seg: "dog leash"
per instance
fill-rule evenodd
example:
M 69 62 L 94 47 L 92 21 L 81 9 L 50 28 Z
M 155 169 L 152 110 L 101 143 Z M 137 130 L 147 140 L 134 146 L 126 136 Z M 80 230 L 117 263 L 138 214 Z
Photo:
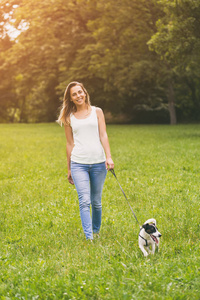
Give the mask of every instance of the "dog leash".
M 135 218 L 135 219 L 137 222 L 141 230 L 141 227 L 137 218 L 128 200 L 125 194 L 125 193 L 122 188 L 119 182 L 115 173 L 114 169 L 110 169 L 109 171 L 113 174 L 117 181 L 124 196 L 127 201 L 132 212 Z

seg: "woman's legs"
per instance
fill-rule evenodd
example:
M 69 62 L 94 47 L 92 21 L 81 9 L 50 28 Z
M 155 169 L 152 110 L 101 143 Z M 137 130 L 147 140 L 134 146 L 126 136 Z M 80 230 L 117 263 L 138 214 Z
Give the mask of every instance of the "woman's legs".
M 98 163 L 100 164 L 95 164 L 91 166 L 90 173 L 90 189 L 91 193 L 90 198 L 91 196 L 92 214 L 92 227 L 93 233 L 98 233 L 100 230 L 101 223 L 102 209 L 101 200 L 103 187 L 107 172 L 106 168 L 105 163 Z
M 86 165 L 88 164 L 80 164 L 72 162 L 71 165 L 71 171 L 73 180 L 78 194 L 79 199 L 80 217 L 81 215 L 82 226 L 87 239 L 92 239 L 93 235 L 92 230 L 95 234 L 99 232 L 101 224 L 101 216 L 102 212 L 101 199 L 103 186 L 107 172 L 105 165 L 105 163 Z M 92 222 L 90 215 L 90 203 L 92 206 Z
M 85 164 L 80 164 L 72 162 L 71 165 L 71 172 L 74 183 L 78 194 L 79 201 L 80 217 L 81 215 L 82 226 L 87 240 L 88 239 L 93 239 L 92 227 L 92 223 L 90 215 L 90 202 L 91 204 L 90 197 L 90 191 L 89 166 Z

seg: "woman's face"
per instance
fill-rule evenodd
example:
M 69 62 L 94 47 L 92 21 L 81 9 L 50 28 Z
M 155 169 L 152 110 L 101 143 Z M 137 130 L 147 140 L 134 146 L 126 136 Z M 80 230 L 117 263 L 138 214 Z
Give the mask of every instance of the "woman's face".
M 84 104 L 86 99 L 86 95 L 85 93 L 80 85 L 77 85 L 73 87 L 70 90 L 70 100 L 77 106 L 82 105 Z

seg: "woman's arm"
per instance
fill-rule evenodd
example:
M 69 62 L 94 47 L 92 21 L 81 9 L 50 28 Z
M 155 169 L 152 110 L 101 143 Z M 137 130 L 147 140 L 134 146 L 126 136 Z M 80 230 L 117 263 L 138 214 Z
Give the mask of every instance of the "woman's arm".
M 101 142 L 103 146 L 106 156 L 106 167 L 108 170 L 113 169 L 114 169 L 114 163 L 112 159 L 111 154 L 108 137 L 107 134 L 106 129 L 106 125 L 104 115 L 102 109 L 98 108 L 96 108 L 96 111 L 98 119 L 99 133 Z
M 70 125 L 65 125 L 65 132 L 67 143 L 66 147 L 67 161 L 68 176 L 68 180 L 70 184 L 74 184 L 71 174 L 71 153 L 74 146 L 74 141 L 73 136 L 72 129 Z

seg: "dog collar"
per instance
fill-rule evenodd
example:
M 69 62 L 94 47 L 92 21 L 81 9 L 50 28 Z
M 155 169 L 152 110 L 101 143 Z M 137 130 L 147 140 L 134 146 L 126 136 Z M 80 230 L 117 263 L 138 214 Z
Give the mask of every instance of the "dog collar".
M 146 244 L 147 247 L 148 245 L 147 239 L 146 239 L 139 234 L 140 237 L 144 240 L 145 240 Z

